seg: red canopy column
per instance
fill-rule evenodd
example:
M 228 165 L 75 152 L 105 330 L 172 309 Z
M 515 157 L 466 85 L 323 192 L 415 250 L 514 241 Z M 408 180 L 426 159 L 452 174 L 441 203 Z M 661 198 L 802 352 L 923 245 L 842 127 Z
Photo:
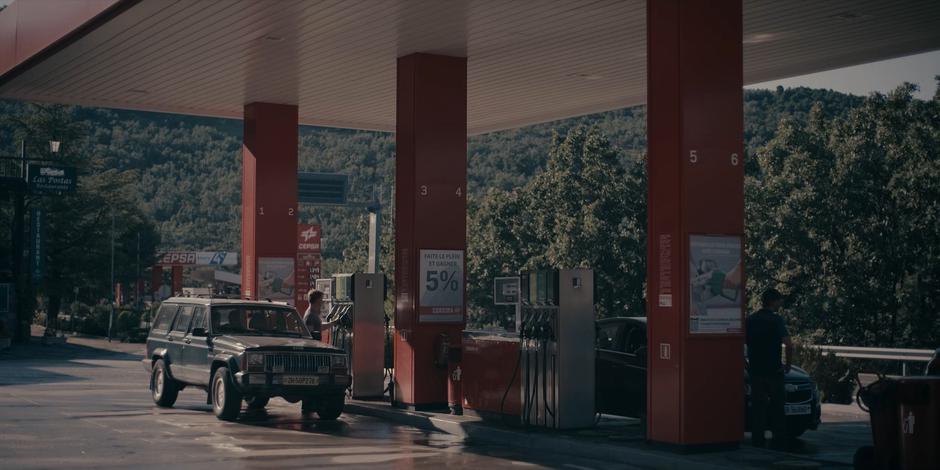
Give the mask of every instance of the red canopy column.
M 465 320 L 464 258 L 466 243 L 466 147 L 467 109 L 466 58 L 424 54 L 414 54 L 399 58 L 397 79 L 396 189 L 396 246 L 395 250 L 396 328 L 394 343 L 395 359 L 395 405 L 417 408 L 438 408 L 447 406 L 447 368 L 437 361 L 444 343 L 459 347 Z
M 163 267 L 159 265 L 152 266 L 152 272 L 151 285 L 150 292 L 155 300 L 157 300 L 159 290 L 161 289 L 163 281 Z
M 249 299 L 270 298 L 274 300 L 293 301 L 293 278 L 297 247 L 297 202 L 298 106 L 266 103 L 251 103 L 244 106 L 244 126 L 242 200 L 242 296 Z
M 172 290 L 171 295 L 175 296 L 180 294 L 182 292 L 183 282 L 183 266 L 178 265 L 174 265 L 171 269 L 171 282 Z
M 649 144 L 648 311 L 649 332 L 648 435 L 652 441 L 688 446 L 738 443 L 743 436 L 744 417 L 743 310 L 743 111 L 742 0 L 648 0 L 648 140 Z

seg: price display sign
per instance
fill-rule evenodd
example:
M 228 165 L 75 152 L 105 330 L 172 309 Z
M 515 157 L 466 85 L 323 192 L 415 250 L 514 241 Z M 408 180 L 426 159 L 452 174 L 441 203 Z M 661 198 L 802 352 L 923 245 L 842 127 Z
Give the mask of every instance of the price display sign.
M 519 301 L 520 277 L 498 277 L 494 279 L 494 305 L 516 305 Z
M 420 250 L 419 263 L 420 267 L 419 278 L 419 321 L 431 323 L 437 322 L 458 323 L 464 321 L 464 252 L 460 250 Z

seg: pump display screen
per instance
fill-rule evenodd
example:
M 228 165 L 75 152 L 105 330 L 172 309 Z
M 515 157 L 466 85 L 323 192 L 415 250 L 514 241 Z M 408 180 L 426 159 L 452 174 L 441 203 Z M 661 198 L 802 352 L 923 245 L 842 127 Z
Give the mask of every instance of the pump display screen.
M 522 290 L 528 304 L 547 305 L 558 305 L 558 276 L 557 271 L 550 270 L 531 272 L 523 275 Z
M 334 276 L 333 289 L 333 301 L 344 302 L 353 301 L 353 276 L 351 275 L 340 275 Z

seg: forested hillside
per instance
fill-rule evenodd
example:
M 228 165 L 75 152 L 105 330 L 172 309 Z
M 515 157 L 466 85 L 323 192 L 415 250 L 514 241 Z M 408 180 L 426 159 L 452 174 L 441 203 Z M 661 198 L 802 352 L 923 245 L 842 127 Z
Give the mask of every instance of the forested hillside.
M 241 135 L 241 121 L 127 111 L 83 108 L 74 111 L 77 118 L 89 124 L 89 141 L 78 143 L 89 152 L 101 157 L 107 167 L 140 171 L 139 197 L 142 207 L 155 221 L 165 249 L 237 250 L 239 246 Z M 645 151 L 645 109 L 637 107 L 471 137 L 468 143 L 469 191 L 471 200 L 487 188 L 510 189 L 522 186 L 546 163 L 553 132 L 563 136 L 579 125 L 596 126 L 625 161 L 633 161 Z M 385 133 L 302 127 L 300 135 L 300 170 L 349 173 L 353 200 L 369 200 L 375 190 L 387 206 L 392 196 L 394 167 L 394 135 Z M 821 103 L 826 114 L 841 114 L 861 101 L 856 97 L 826 91 L 802 88 L 783 90 L 746 92 L 745 127 L 749 153 L 770 140 L 782 115 L 804 119 L 814 102 Z M 323 223 L 326 258 L 340 259 L 344 250 L 365 235 L 356 229 L 362 212 L 350 209 L 305 208 L 301 218 Z M 13 155 L 17 145 L 8 128 L 0 128 L 0 153 Z M 22 111 L 24 104 L 0 100 L 0 115 L 14 115 Z
M 940 159 L 938 155 L 940 100 L 926 102 L 913 99 L 910 88 L 900 87 L 895 93 L 864 98 L 803 88 L 745 92 L 745 126 L 749 292 L 775 285 L 791 295 L 789 321 L 801 333 L 813 335 L 814 340 L 851 344 L 926 346 L 940 329 L 936 313 L 940 305 Z M 468 294 L 472 318 L 479 323 L 499 324 L 506 320 L 491 301 L 491 277 L 524 269 L 566 266 L 593 266 L 605 294 L 596 300 L 599 315 L 642 314 L 645 267 L 645 108 L 636 107 L 471 137 L 468 142 Z M 0 154 L 15 155 L 18 138 L 28 137 L 27 153 L 42 156 L 46 139 L 67 121 L 68 135 L 58 136 L 66 150 L 63 155 L 89 175 L 89 197 L 62 207 L 85 207 L 98 217 L 87 222 L 100 234 L 108 216 L 98 200 L 129 207 L 138 228 L 122 227 L 118 265 L 127 273 L 133 236 L 143 231 L 149 249 L 239 250 L 241 129 L 240 121 L 100 109 L 39 107 L 0 100 Z M 300 171 L 342 172 L 350 175 L 351 200 L 366 201 L 377 195 L 383 203 L 383 270 L 391 272 L 394 135 L 383 133 L 303 127 L 300 133 Z M 305 207 L 299 220 L 322 223 L 324 235 L 324 273 L 364 269 L 366 227 L 361 209 Z M 30 116 L 42 116 L 43 135 L 30 135 Z M 0 208 L 3 221 L 10 221 L 10 205 Z M 9 229 L 2 230 L 0 244 L 9 246 Z M 89 288 L 108 282 L 100 272 Z M 111 179 L 120 193 L 106 189 Z

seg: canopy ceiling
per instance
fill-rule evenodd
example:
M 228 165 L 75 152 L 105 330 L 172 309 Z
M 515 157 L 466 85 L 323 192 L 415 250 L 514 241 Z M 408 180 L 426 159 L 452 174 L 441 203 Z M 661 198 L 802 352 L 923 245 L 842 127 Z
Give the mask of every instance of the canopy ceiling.
M 468 133 L 474 134 L 641 104 L 645 101 L 646 75 L 645 0 L 488 0 L 466 1 L 414 0 L 324 0 L 236 1 L 165 0 L 137 2 L 89 28 L 89 33 L 65 41 L 28 67 L 0 76 L 0 97 L 106 107 L 241 118 L 243 104 L 255 101 L 298 104 L 302 124 L 394 131 L 396 58 L 413 52 L 468 56 Z M 744 81 L 748 84 L 938 49 L 940 42 L 940 2 L 934 0 L 886 1 L 878 0 L 744 0 Z

